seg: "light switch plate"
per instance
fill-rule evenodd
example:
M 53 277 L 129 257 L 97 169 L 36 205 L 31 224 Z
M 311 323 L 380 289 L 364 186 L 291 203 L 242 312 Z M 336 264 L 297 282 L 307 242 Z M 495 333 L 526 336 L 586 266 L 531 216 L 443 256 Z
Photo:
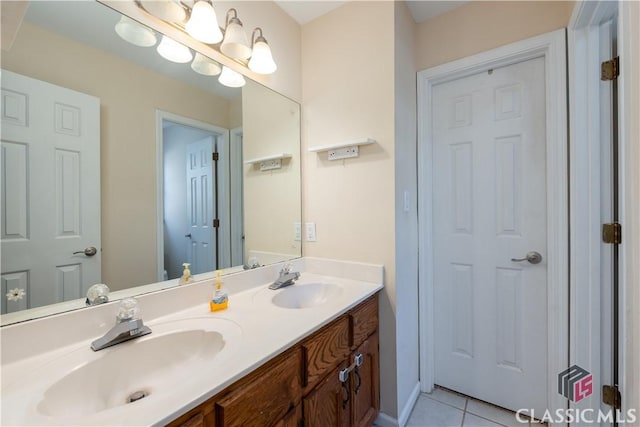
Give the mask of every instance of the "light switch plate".
M 301 241 L 302 239 L 302 232 L 301 223 L 299 222 L 295 222 L 294 225 L 294 241 Z
M 305 223 L 306 235 L 306 241 L 313 242 L 317 241 L 316 237 L 316 227 L 315 223 Z

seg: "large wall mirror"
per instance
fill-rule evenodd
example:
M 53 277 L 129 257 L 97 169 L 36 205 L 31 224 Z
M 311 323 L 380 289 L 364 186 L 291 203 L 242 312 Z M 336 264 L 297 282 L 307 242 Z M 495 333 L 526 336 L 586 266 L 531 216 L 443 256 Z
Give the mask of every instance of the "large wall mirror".
M 85 306 L 86 289 L 97 282 L 109 285 L 112 300 L 177 285 L 186 262 L 198 279 L 219 268 L 229 272 L 301 257 L 301 243 L 294 238 L 294 224 L 300 222 L 300 105 L 293 101 L 245 77 L 246 84 L 238 89 L 220 85 L 216 76 L 198 74 L 189 63 L 172 63 L 156 53 L 162 35 L 155 32 L 156 44 L 148 47 L 134 46 L 114 31 L 122 15 L 97 1 L 30 1 L 13 43 L 1 54 L 2 76 L 2 236 L 2 325 Z

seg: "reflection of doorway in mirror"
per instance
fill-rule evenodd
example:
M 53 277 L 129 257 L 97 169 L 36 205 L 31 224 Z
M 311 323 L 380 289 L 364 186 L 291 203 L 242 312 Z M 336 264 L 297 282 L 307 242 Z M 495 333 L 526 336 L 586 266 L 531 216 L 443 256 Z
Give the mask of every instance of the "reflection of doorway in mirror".
M 184 262 L 190 263 L 192 273 L 197 274 L 232 266 L 232 247 L 239 245 L 242 232 L 242 222 L 239 237 L 232 238 L 232 228 L 238 227 L 232 206 L 233 200 L 242 198 L 241 194 L 233 196 L 238 184 L 231 175 L 233 154 L 229 146 L 230 135 L 228 129 L 163 112 L 158 112 L 159 133 L 161 134 L 159 150 L 161 154 L 158 165 L 162 186 L 159 192 L 158 222 L 163 229 L 159 230 L 158 274 L 159 280 L 175 279 L 181 276 Z
M 231 129 L 230 134 L 230 194 L 231 222 L 231 266 L 244 265 L 244 244 L 245 240 L 244 233 L 244 224 L 243 181 L 243 131 L 241 127 Z
M 2 69 L 2 150 L 0 174 L 3 185 L 1 202 L 2 230 L 1 260 L 2 276 L 2 314 L 82 298 L 91 285 L 100 282 L 101 272 L 100 209 L 100 149 L 100 102 L 98 98 L 8 71 Z

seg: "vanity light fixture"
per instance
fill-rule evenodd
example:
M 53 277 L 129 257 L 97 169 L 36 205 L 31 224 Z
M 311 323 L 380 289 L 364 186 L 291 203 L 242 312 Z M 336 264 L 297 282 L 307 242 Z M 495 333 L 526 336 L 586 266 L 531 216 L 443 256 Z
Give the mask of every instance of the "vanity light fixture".
M 243 75 L 223 65 L 222 71 L 218 79 L 219 82 L 225 86 L 235 88 L 244 86 L 246 82 Z
M 190 36 L 204 43 L 211 44 L 219 43 L 224 38 L 218 25 L 217 16 L 213 7 L 208 1 L 202 0 L 198 0 L 192 8 L 190 18 L 186 24 L 185 29 Z
M 224 32 L 218 26 L 217 17 L 212 0 L 135 0 L 136 5 L 150 14 L 167 22 L 187 34 L 194 39 L 206 44 L 213 45 L 221 42 L 218 51 L 223 55 L 234 60 L 258 74 L 272 74 L 277 70 L 277 66 L 273 58 L 271 50 L 263 34 L 262 28 L 258 27 L 253 31 L 250 45 L 236 9 L 232 8 L 227 11 Z M 233 87 L 239 87 L 244 85 L 244 79 L 239 79 L 240 74 L 230 69 L 225 73 L 217 63 L 201 55 L 197 56 L 191 65 L 192 69 L 200 74 L 211 75 L 222 74 L 219 79 L 221 83 Z M 193 57 L 189 48 L 164 35 L 160 44 L 157 49 L 161 56 L 173 62 L 184 63 L 191 61 Z
M 116 22 L 115 29 L 116 33 L 123 39 L 128 42 L 137 46 L 144 47 L 149 47 L 154 46 L 157 42 L 157 38 L 154 31 L 145 26 L 144 26 L 124 15 L 123 14 L 117 24 Z
M 224 38 L 220 48 L 221 52 L 228 57 L 240 60 L 247 60 L 251 55 L 251 48 L 249 44 L 241 22 L 237 16 L 237 11 L 235 8 L 231 8 L 227 13 L 226 18 L 226 25 Z
M 198 52 L 196 52 L 194 60 L 191 64 L 191 68 L 196 72 L 200 74 L 210 76 L 214 76 L 220 74 L 222 70 L 219 64 L 207 57 Z
M 273 59 L 271 51 L 266 39 L 263 37 L 262 30 L 259 26 L 258 28 L 254 29 L 252 36 L 252 53 L 248 65 L 249 69 L 259 74 L 271 74 L 276 71 L 277 66 Z
M 160 43 L 157 48 L 157 52 L 164 58 L 170 61 L 178 63 L 186 63 L 192 60 L 193 56 L 192 55 L 190 49 L 167 36 L 163 35 Z

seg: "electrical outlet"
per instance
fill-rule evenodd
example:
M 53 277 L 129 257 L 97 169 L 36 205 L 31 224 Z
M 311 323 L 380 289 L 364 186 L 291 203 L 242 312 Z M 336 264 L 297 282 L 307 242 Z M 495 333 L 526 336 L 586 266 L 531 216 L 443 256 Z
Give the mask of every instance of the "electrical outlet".
M 353 146 L 336 149 L 330 150 L 328 152 L 328 160 L 335 160 L 347 158 L 358 157 L 359 155 L 359 149 L 357 145 Z
M 276 169 L 280 169 L 281 167 L 281 159 L 274 159 L 270 160 L 267 160 L 260 163 L 260 170 L 262 171 L 266 171 Z
M 315 223 L 305 223 L 306 235 L 306 241 L 313 242 L 317 241 L 316 231 L 316 227 Z
M 294 241 L 301 241 L 302 239 L 302 232 L 301 223 L 299 222 L 295 222 L 294 225 Z

